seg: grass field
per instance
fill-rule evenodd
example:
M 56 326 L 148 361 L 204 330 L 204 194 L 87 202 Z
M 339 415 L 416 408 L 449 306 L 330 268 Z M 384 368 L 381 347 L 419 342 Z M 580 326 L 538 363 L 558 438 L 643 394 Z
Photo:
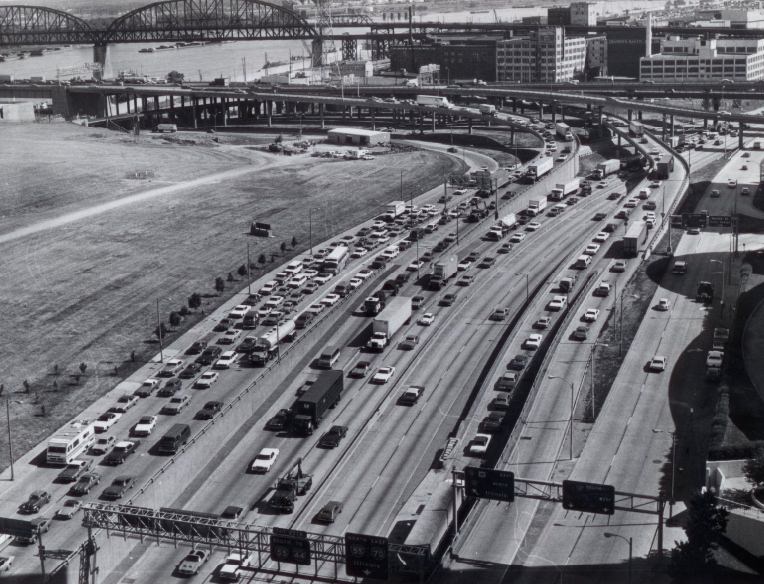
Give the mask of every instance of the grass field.
M 19 456 L 138 366 L 129 361 L 132 350 L 140 363 L 158 350 L 150 341 L 156 322 L 156 300 L 165 323 L 170 310 L 178 310 L 193 291 L 209 295 L 204 309 L 212 308 L 247 284 L 242 280 L 229 284 L 223 295 L 214 296 L 214 280 L 246 263 L 246 245 L 250 243 L 252 260 L 278 252 L 281 242 L 297 237 L 297 251 L 308 247 L 308 209 L 313 209 L 313 242 L 318 242 L 375 214 L 383 204 L 398 197 L 402 170 L 405 198 L 439 184 L 444 172 L 458 171 L 462 164 L 457 158 L 421 151 L 382 155 L 369 162 L 272 155 L 250 145 L 239 134 L 228 143 L 227 136 L 199 134 L 179 145 L 149 134 L 138 138 L 60 123 L 4 126 L 1 152 L 6 170 L 0 179 L 0 234 L 4 333 L 0 338 L 0 382 L 11 399 L 15 456 Z M 271 222 L 277 237 L 266 240 L 247 236 L 251 220 Z M 73 377 L 82 361 L 88 368 L 78 384 Z M 152 179 L 128 178 L 144 170 L 154 174 Z M 0 452 L 0 466 L 7 466 L 7 451 Z M 191 317 L 180 329 L 193 323 Z

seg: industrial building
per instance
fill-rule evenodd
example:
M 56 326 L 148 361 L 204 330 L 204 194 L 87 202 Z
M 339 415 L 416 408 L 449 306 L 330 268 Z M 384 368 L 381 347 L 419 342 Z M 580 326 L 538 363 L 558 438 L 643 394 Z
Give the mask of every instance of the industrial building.
M 569 81 L 584 73 L 586 62 L 587 42 L 585 37 L 566 37 L 563 27 L 548 27 L 538 29 L 525 36 L 499 41 L 497 47 L 496 63 L 498 80 L 525 83 L 552 83 Z
M 595 26 L 597 23 L 597 5 L 593 3 L 583 2 L 575 2 L 566 7 L 550 7 L 547 11 L 547 24 L 551 26 L 565 26 L 569 25 L 578 26 Z
M 336 128 L 328 131 L 328 139 L 330 143 L 341 145 L 365 146 L 366 147 L 389 144 L 390 140 L 390 133 L 386 132 L 359 128 Z
M 683 38 L 676 36 L 668 36 L 661 41 L 660 53 L 643 57 L 640 61 L 640 79 L 663 82 L 718 81 L 725 79 L 736 81 L 750 81 L 764 79 L 764 39 L 722 38 Z
M 499 38 L 485 35 L 477 35 L 469 37 L 438 37 L 432 44 L 392 46 L 390 50 L 391 70 L 419 71 L 419 67 L 430 64 L 436 64 L 440 66 L 441 81 L 448 82 L 457 79 L 480 79 L 486 81 L 496 81 L 497 45 Z
M 35 122 L 35 106 L 33 102 L 29 101 L 0 101 L 0 122 Z

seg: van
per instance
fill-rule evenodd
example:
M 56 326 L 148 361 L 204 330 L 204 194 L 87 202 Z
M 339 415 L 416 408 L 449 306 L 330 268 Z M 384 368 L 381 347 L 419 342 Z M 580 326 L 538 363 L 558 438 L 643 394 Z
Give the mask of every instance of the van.
M 307 281 L 307 277 L 303 274 L 297 274 L 289 281 L 288 286 L 290 288 L 295 289 L 299 288 L 304 285 Z
M 317 361 L 317 367 L 323 369 L 331 369 L 340 357 L 341 351 L 339 347 L 331 345 L 325 348 L 320 355 Z
M 592 260 L 591 256 L 587 255 L 580 255 L 577 259 L 573 266 L 574 269 L 586 269 L 590 265 Z
M 158 443 L 156 449 L 159 454 L 175 454 L 181 446 L 185 445 L 190 437 L 190 427 L 186 424 L 174 424 L 163 436 Z
M 298 274 L 303 270 L 303 264 L 302 260 L 293 260 L 286 265 L 285 271 L 288 273 L 293 275 Z

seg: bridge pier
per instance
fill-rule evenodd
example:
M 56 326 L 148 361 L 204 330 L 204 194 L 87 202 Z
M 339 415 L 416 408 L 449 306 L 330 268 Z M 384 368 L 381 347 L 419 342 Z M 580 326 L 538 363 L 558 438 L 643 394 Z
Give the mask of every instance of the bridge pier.
M 194 96 L 191 98 L 192 102 L 192 112 L 194 129 L 198 129 L 198 121 L 199 117 L 198 110 L 197 105 L 198 107 L 198 98 Z
M 538 115 L 539 121 L 543 120 L 544 109 L 544 105 L 540 100 L 538 103 Z
M 273 102 L 269 100 L 269 101 L 266 102 L 267 116 L 267 123 L 268 127 L 272 127 L 273 104 Z
M 630 109 L 628 109 L 627 112 L 627 119 L 630 123 L 632 121 L 633 111 Z
M 313 68 L 322 66 L 323 56 L 323 40 L 320 38 L 315 38 L 311 43 L 311 62 Z
M 640 109 L 637 114 L 638 120 L 641 122 L 643 119 L 643 113 Z
M 323 130 L 325 127 L 325 121 L 324 117 L 325 113 L 325 104 L 320 102 L 319 107 L 319 113 L 320 117 L 321 127 Z
M 738 126 L 738 148 L 742 150 L 744 147 L 744 138 L 743 123 L 741 122 Z
M 551 106 L 551 110 L 552 122 L 556 124 L 557 112 L 557 104 L 556 102 L 552 102 Z
M 432 128 L 433 134 L 436 130 L 436 114 L 434 111 L 432 114 Z
M 674 115 L 670 113 L 669 120 L 669 130 L 670 134 L 669 134 L 672 138 L 674 135 L 674 127 L 675 129 L 674 122 Z
M 661 132 L 662 140 L 665 142 L 667 135 L 667 114 L 663 113 L 662 116 L 662 121 Z
M 108 78 L 113 77 L 113 72 L 112 74 L 109 52 L 109 46 L 106 44 L 97 44 L 93 46 L 93 61 L 101 66 L 101 71 L 97 70 L 93 72 L 93 77 L 98 81 Z
M 471 117 L 469 118 L 468 119 L 468 135 L 472 135 L 473 131 L 473 121 Z
M 376 130 L 375 110 L 371 110 L 371 117 L 372 129 L 373 131 Z
M 597 109 L 598 121 L 598 125 L 602 126 L 603 108 L 602 106 L 598 106 Z

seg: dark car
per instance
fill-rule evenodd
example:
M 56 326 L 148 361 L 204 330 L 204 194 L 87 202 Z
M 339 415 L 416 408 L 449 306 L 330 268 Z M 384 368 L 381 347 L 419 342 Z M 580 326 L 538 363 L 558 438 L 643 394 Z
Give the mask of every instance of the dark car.
M 56 482 L 68 483 L 76 481 L 80 475 L 89 471 L 92 466 L 92 460 L 76 460 L 66 466 L 56 478 Z
M 124 463 L 128 456 L 136 450 L 140 443 L 138 440 L 129 441 L 125 440 L 123 441 L 119 441 L 103 460 L 103 464 L 114 465 L 118 465 Z
M 330 428 L 327 432 L 322 435 L 318 442 L 318 446 L 324 448 L 335 448 L 346 435 L 348 429 L 346 426 L 336 425 Z
M 572 338 L 575 340 L 582 341 L 586 340 L 588 335 L 589 327 L 581 325 L 583 326 L 578 326 L 572 334 Z
M 256 342 L 256 337 L 248 336 L 236 347 L 235 351 L 238 353 L 249 353 L 255 348 Z
M 196 359 L 196 363 L 203 365 L 211 365 L 219 357 L 222 352 L 222 348 L 219 346 L 211 346 L 204 350 L 202 354 Z
M 275 431 L 282 431 L 286 429 L 288 425 L 290 417 L 290 410 L 282 409 L 266 423 L 265 428 L 266 430 Z
M 173 396 L 176 392 L 180 390 L 182 386 L 181 380 L 176 378 L 172 378 L 167 380 L 164 386 L 158 391 L 157 395 L 160 397 L 169 397 Z
M 237 519 L 241 514 L 244 510 L 241 506 L 227 506 L 221 514 L 221 517 L 228 519 Z
M 622 194 L 617 192 L 613 192 L 609 194 L 607 198 L 609 200 L 616 200 L 622 196 Z
M 92 488 L 100 482 L 100 475 L 95 472 L 89 472 L 82 475 L 72 487 L 70 491 L 72 495 L 80 496 L 88 494 Z
M 133 476 L 123 475 L 115 478 L 110 486 L 106 488 L 102 494 L 102 498 L 109 500 L 113 500 L 121 498 L 134 484 L 135 480 Z
M 522 354 L 518 354 L 507 364 L 507 368 L 513 370 L 523 370 L 526 366 L 528 362 L 528 357 Z
M 509 409 L 510 401 L 510 396 L 507 394 L 499 394 L 493 398 L 489 404 L 489 409 L 494 410 L 505 410 Z
M 30 495 L 27 501 L 22 504 L 19 509 L 20 513 L 30 514 L 39 512 L 41 508 L 51 500 L 51 495 L 47 491 L 41 490 L 35 490 Z
M 500 431 L 503 423 L 504 417 L 503 415 L 497 412 L 491 412 L 488 416 L 484 417 L 479 424 L 479 431 L 487 433 L 495 433 Z
M 195 355 L 201 353 L 207 346 L 207 340 L 198 340 L 193 343 L 185 352 L 186 355 Z
M 198 419 L 211 419 L 222 409 L 223 403 L 219 401 L 209 401 L 204 404 L 202 409 L 194 416 Z
M 367 361 L 358 361 L 348 374 L 349 377 L 356 378 L 362 378 L 366 376 L 371 366 L 371 363 Z
M 216 325 L 213 329 L 213 331 L 218 332 L 223 332 L 227 331 L 229 327 L 233 324 L 231 320 L 227 318 L 222 318 Z
M 489 268 L 493 266 L 495 262 L 495 257 L 490 256 L 486 256 L 481 262 L 479 265 L 480 268 Z
M 599 221 L 603 220 L 607 217 L 607 213 L 603 213 L 599 212 L 601 213 L 596 213 L 593 218 L 594 221 Z
M 328 501 L 315 516 L 315 521 L 323 523 L 333 523 L 338 515 L 342 512 L 343 506 L 341 502 L 335 501 Z
M 439 304 L 441 306 L 452 306 L 454 302 L 455 302 L 457 298 L 457 294 L 446 294 L 440 299 Z
M 178 376 L 183 379 L 189 379 L 194 377 L 201 371 L 202 367 L 199 363 L 190 363 L 180 372 Z

